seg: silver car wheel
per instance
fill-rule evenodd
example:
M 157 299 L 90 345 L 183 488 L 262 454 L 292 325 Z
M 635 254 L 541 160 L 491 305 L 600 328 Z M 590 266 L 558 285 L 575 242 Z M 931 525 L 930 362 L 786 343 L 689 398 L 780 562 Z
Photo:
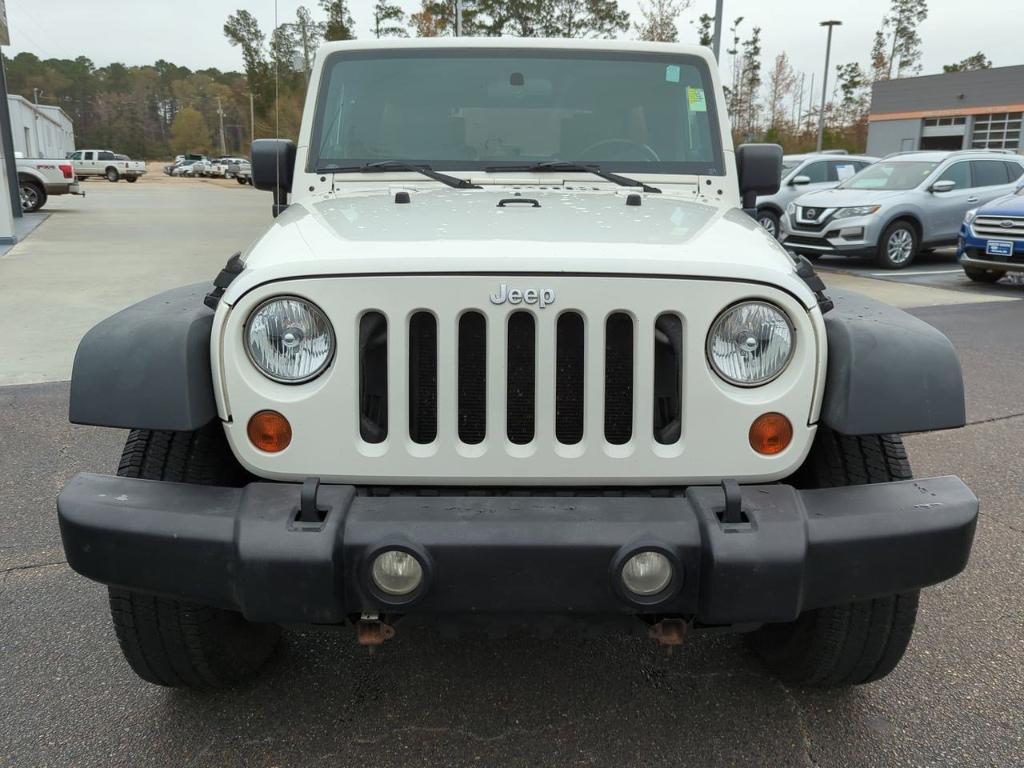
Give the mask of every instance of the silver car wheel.
M 39 195 L 36 189 L 32 185 L 24 184 L 20 186 L 20 201 L 23 212 L 29 212 L 33 211 L 39 206 Z
M 772 217 L 765 216 L 758 219 L 759 223 L 774 237 L 777 237 L 778 233 L 775 221 Z
M 902 264 L 909 260 L 913 253 L 914 242 L 912 233 L 905 229 L 897 229 L 890 236 L 887 243 L 887 254 L 890 261 L 894 264 Z

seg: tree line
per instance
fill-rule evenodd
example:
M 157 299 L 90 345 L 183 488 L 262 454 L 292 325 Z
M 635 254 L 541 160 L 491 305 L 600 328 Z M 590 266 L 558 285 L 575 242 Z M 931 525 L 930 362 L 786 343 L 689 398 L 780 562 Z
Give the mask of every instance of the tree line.
M 312 8 L 300 5 L 294 17 L 266 31 L 249 11 L 241 8 L 228 16 L 222 29 L 227 43 L 240 49 L 244 72 L 223 72 L 214 68 L 193 70 L 162 60 L 140 67 L 116 63 L 98 67 L 86 57 L 72 59 L 41 59 L 28 52 L 5 59 L 9 91 L 62 107 L 74 121 L 77 145 L 108 147 L 138 158 L 163 158 L 181 152 L 246 154 L 252 137 L 297 136 L 313 54 L 323 41 L 355 39 L 357 31 L 346 0 L 321 0 Z M 761 28 L 739 16 L 724 25 L 722 63 L 727 103 L 736 141 L 769 141 L 781 143 L 789 153 L 813 149 L 820 113 L 820 80 L 815 88 L 815 74 L 797 73 L 784 51 L 763 67 Z M 635 20 L 614 0 L 464 0 L 462 35 L 591 38 L 633 37 L 651 41 L 678 42 L 680 22 L 694 0 L 645 0 Z M 825 109 L 826 146 L 861 152 L 865 147 L 871 85 L 881 80 L 920 74 L 923 45 L 919 30 L 928 13 L 928 0 L 890 0 L 890 7 L 873 38 L 868 60 L 838 63 L 830 80 Z M 448 36 L 456 34 L 455 0 L 423 0 L 412 14 L 390 0 L 376 0 L 366 34 L 371 37 Z M 691 22 L 688 42 L 711 46 L 714 17 L 704 13 Z M 944 67 L 947 72 L 991 67 L 989 59 L 982 52 Z

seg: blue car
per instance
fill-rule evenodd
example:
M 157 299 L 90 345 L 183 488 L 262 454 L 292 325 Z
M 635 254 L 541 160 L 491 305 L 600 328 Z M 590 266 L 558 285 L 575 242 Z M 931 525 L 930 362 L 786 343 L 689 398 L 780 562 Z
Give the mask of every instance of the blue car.
M 974 281 L 994 283 L 1008 272 L 1024 272 L 1024 182 L 1013 193 L 967 212 L 960 231 L 957 255 L 967 277 Z

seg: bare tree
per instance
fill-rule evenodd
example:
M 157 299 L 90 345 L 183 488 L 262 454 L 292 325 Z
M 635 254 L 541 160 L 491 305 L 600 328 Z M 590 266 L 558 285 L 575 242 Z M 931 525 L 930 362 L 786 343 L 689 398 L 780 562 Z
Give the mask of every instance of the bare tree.
M 678 42 L 677 20 L 682 13 L 690 7 L 692 0 L 650 0 L 650 3 L 640 3 L 641 22 L 635 25 L 635 31 L 639 38 L 643 40 L 661 42 Z
M 768 80 L 768 101 L 769 129 L 777 129 L 785 113 L 784 105 L 787 98 L 792 94 L 797 81 L 795 73 L 789 61 L 787 54 L 784 52 L 777 55 Z

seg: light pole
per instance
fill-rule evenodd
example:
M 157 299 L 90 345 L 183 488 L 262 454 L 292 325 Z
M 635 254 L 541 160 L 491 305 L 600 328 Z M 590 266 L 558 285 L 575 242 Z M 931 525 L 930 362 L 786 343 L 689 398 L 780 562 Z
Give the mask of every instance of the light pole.
M 820 25 L 828 28 L 827 42 L 822 90 L 822 95 L 816 148 L 818 152 L 821 152 L 823 147 L 823 139 L 828 79 L 830 54 L 832 39 L 833 27 L 842 25 L 842 22 L 838 20 L 828 20 L 820 23 Z
M 717 63 L 720 59 L 720 48 L 722 27 L 723 15 L 723 10 L 724 0 L 716 0 L 716 8 L 714 20 L 713 47 L 713 52 Z

